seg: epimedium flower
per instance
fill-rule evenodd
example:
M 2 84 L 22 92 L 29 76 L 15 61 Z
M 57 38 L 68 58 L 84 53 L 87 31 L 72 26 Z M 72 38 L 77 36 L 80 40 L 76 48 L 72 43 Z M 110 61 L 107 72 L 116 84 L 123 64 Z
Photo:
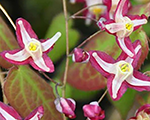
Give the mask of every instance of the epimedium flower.
M 86 63 L 89 61 L 90 57 L 89 53 L 80 48 L 75 48 L 72 56 L 72 60 L 73 62 Z
M 65 114 L 65 116 L 71 119 L 74 119 L 76 117 L 75 112 L 74 112 L 76 107 L 76 103 L 73 99 L 69 98 L 58 97 L 57 99 L 56 97 L 56 100 L 54 102 L 57 110 L 61 113 Z
M 150 104 L 147 104 L 142 106 L 137 110 L 136 115 L 135 117 L 132 117 L 128 120 L 150 120 Z
M 0 103 L 0 120 L 40 120 L 42 117 L 44 113 L 44 109 L 43 106 L 40 106 L 38 107 L 34 110 L 24 119 L 20 116 L 14 108 L 5 104 L 1 102 Z
M 107 87 L 110 94 L 113 100 L 117 100 L 120 99 L 125 92 L 128 87 L 131 88 L 132 88 L 138 91 L 142 91 L 147 90 L 145 91 L 150 91 L 150 77 L 147 76 L 136 70 L 137 69 L 136 67 L 141 54 L 141 49 L 140 40 L 139 42 L 138 40 L 133 43 L 133 46 L 135 54 L 135 58 L 132 58 L 130 57 L 123 51 L 116 61 L 110 56 L 103 52 L 99 51 L 89 51 L 91 57 L 90 58 L 90 62 L 94 68 L 96 68 L 101 74 L 107 78 Z
M 85 7 L 86 7 L 92 6 L 92 7 L 88 8 L 87 12 L 86 10 L 85 12 L 86 13 L 84 13 L 87 18 L 85 22 L 88 26 L 91 22 L 92 21 L 88 18 L 96 18 L 94 17 L 99 18 L 100 15 L 104 14 L 107 8 L 106 5 L 103 4 L 103 0 L 70 0 L 71 3 L 81 2 L 85 3 Z M 100 4 L 102 5 L 97 5 Z M 96 5 L 94 6 L 91 5 Z
M 83 106 L 84 116 L 88 118 L 88 120 L 103 120 L 105 117 L 104 111 L 102 110 L 97 101 L 93 102 L 90 102 L 92 103 Z
M 29 64 L 34 68 L 40 71 L 51 72 L 55 71 L 54 70 L 54 66 L 53 63 L 50 58 L 46 55 L 53 47 L 55 43 L 61 35 L 60 31 L 59 33 L 58 31 L 52 38 L 45 40 L 38 40 L 38 38 L 37 36 L 32 29 L 31 25 L 24 19 L 22 18 L 18 18 L 16 22 L 16 33 L 18 42 L 21 48 L 17 50 L 7 51 L 2 52 L 1 55 L 4 58 L 8 61 L 12 63 L 21 65 L 30 63 Z
M 127 54 L 131 57 L 134 57 L 135 54 L 133 49 L 132 44 L 130 44 L 126 45 L 125 42 L 126 39 L 125 38 L 130 36 L 131 33 L 137 29 L 142 25 L 147 23 L 147 17 L 144 15 L 139 16 L 137 15 L 127 15 L 125 14 L 129 6 L 129 0 L 120 0 L 118 4 L 114 14 L 114 18 L 113 19 L 105 20 L 104 18 L 100 18 L 100 19 L 97 24 L 101 29 L 105 29 L 107 32 L 116 36 L 116 40 L 121 49 Z

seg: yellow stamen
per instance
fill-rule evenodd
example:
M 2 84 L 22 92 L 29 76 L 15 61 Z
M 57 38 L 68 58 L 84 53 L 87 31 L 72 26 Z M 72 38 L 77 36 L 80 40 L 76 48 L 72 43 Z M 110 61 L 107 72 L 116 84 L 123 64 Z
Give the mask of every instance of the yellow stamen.
M 128 23 L 125 25 L 127 30 L 131 30 L 133 26 L 133 24 L 132 23 Z
M 127 63 L 123 64 L 120 64 L 119 66 L 122 72 L 129 72 L 130 71 L 129 66 L 129 64 Z
M 31 42 L 28 47 L 30 51 L 36 51 L 39 45 L 36 43 Z
M 102 9 L 98 7 L 93 7 L 91 11 L 94 13 L 92 14 L 98 15 L 102 13 Z

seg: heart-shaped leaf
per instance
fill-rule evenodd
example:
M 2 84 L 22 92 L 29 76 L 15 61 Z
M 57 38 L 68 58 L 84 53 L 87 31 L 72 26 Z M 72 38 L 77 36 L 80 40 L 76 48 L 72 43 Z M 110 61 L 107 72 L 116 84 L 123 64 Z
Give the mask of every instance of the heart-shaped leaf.
M 6 83 L 5 83 L 4 87 L 4 91 L 7 98 L 11 106 L 17 110 L 19 114 L 23 117 L 26 117 L 32 110 L 41 105 L 43 105 L 44 109 L 44 115 L 41 120 L 62 120 L 61 114 L 57 111 L 56 110 L 54 104 L 55 97 L 53 93 L 53 91 L 50 85 L 47 83 L 32 70 L 27 66 L 20 66 L 17 68 L 15 67 L 11 69 L 7 77 Z
M 90 90 L 99 90 L 105 87 L 106 85 L 106 79 L 98 72 L 92 67 L 90 63 L 84 64 L 73 63 L 69 68 L 68 77 L 67 81 L 73 86 L 78 89 L 83 90 L 89 91 Z M 89 41 L 84 48 L 86 50 L 97 50 L 104 51 L 116 59 L 121 52 L 121 51 L 117 44 L 114 36 L 106 33 L 107 32 L 102 32 L 100 33 Z M 133 31 L 131 38 L 132 42 L 134 42 L 136 40 L 140 40 L 142 45 L 142 54 L 138 63 L 138 68 L 139 68 L 147 56 L 148 52 L 148 38 L 143 30 L 141 28 L 134 32 Z
M 17 42 L 14 36 L 4 21 L 0 16 L 0 52 L 4 51 L 5 50 L 10 50 L 16 48 L 18 48 Z M 12 64 L 8 62 L 1 57 L 0 58 L 0 66 L 7 69 L 8 67 L 9 69 L 12 65 Z
M 53 20 L 50 26 L 46 35 L 46 39 L 47 38 L 54 35 L 55 33 L 59 31 L 59 33 L 60 31 L 62 35 L 56 43 L 52 51 L 48 54 L 54 63 L 55 62 L 58 60 L 65 54 L 66 50 L 66 34 L 65 21 L 64 14 L 62 13 L 58 15 L 53 19 Z M 74 30 L 76 29 L 71 28 L 73 24 L 73 20 L 69 20 L 68 26 L 69 36 L 69 47 L 70 49 L 74 47 L 79 39 L 79 35 L 78 31 Z

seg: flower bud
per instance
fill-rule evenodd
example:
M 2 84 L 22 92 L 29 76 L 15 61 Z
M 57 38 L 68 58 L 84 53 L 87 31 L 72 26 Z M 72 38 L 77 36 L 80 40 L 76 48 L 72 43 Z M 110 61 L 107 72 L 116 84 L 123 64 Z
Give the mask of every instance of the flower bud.
M 65 116 L 71 118 L 69 119 L 74 119 L 76 116 L 74 112 L 75 110 L 76 104 L 74 100 L 70 98 L 66 98 L 68 99 L 64 98 L 60 97 L 62 98 L 57 98 L 54 102 L 57 110 L 61 113 L 65 114 Z
M 80 48 L 76 48 L 75 47 L 74 52 L 72 56 L 73 63 L 74 62 L 87 63 L 89 61 L 90 57 L 89 53 Z
M 91 102 L 90 104 L 86 105 L 83 106 L 84 116 L 88 118 L 88 120 L 103 120 L 105 117 L 104 111 L 102 110 L 98 103 L 99 102 L 94 101 L 96 102 Z

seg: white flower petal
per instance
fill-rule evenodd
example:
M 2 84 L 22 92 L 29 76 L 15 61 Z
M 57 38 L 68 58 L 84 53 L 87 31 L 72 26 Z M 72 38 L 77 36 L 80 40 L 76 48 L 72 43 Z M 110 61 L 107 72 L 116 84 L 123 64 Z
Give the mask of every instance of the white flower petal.
M 124 30 L 126 30 L 124 23 L 112 23 L 105 25 L 105 27 L 110 33 L 114 33 Z
M 14 54 L 7 53 L 6 52 L 5 57 L 11 60 L 21 62 L 25 60 L 30 57 L 30 54 L 24 49 Z
M 131 57 L 135 56 L 134 55 L 127 47 L 125 44 L 125 39 L 124 38 L 120 39 L 122 38 L 118 38 L 118 42 L 121 48 L 125 53 Z
M 17 120 L 12 116 L 3 109 L 0 107 L 0 114 L 7 120 Z
M 62 110 L 62 108 L 60 104 L 60 98 L 56 98 L 58 99 L 55 99 L 54 103 L 57 110 L 61 113 L 63 113 Z
M 43 70 L 48 71 L 46 72 L 50 71 L 50 68 L 48 67 L 47 66 L 43 58 L 43 57 L 38 58 L 38 59 L 34 57 L 33 59 L 35 64 L 40 68 Z
M 131 64 L 132 64 L 132 63 L 134 59 L 128 56 L 125 60 L 127 62 Z M 135 48 L 134 52 L 135 50 L 135 56 L 141 48 L 141 45 L 139 45 Z
M 61 35 L 60 31 L 59 33 L 58 31 L 53 37 L 42 43 L 41 42 L 42 46 L 42 51 L 44 52 L 51 48 L 54 44 L 59 38 Z
M 92 55 L 100 66 L 107 72 L 115 74 L 116 73 L 114 69 L 114 64 L 108 63 L 104 61 L 98 56 L 96 52 L 95 51 Z
M 137 78 L 135 78 L 132 74 L 132 76 L 126 79 L 126 81 L 130 84 L 134 86 L 150 86 L 150 82 L 148 81 L 144 81 Z
M 133 25 L 134 27 L 148 23 L 147 22 L 147 20 L 145 19 L 141 19 L 137 20 L 132 20 Z
M 24 27 L 23 23 L 20 19 L 18 22 L 18 23 L 20 27 L 20 30 L 23 42 L 25 45 L 29 43 L 31 40 L 31 38 L 28 33 Z

